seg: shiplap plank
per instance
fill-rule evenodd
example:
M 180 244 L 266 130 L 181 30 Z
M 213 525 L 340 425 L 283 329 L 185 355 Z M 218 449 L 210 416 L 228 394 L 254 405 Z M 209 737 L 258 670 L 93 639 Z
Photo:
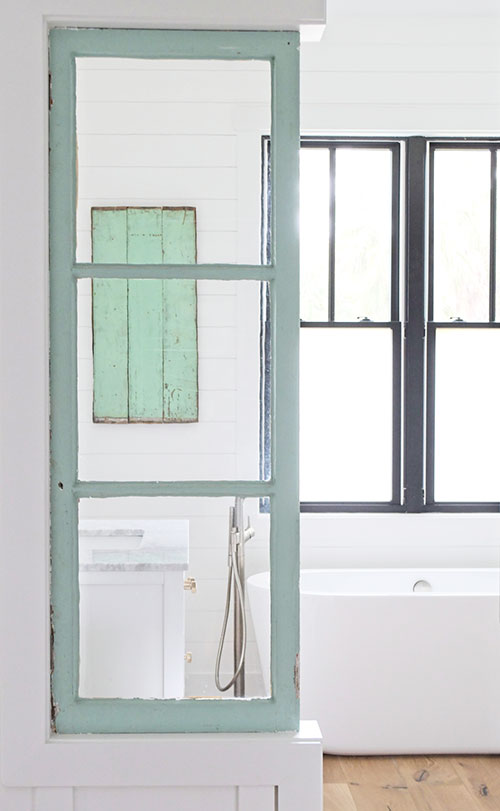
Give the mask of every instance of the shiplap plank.
M 144 134 L 148 135 L 161 134 L 181 134 L 221 135 L 234 133 L 233 111 L 230 105 L 216 104 L 209 102 L 192 105 L 141 104 L 136 102 L 104 104 L 97 102 L 78 102 L 78 135 L 86 133 L 99 134 Z
M 465 132 L 470 133 L 478 133 L 478 121 L 481 121 L 480 133 L 497 133 L 500 126 L 500 104 L 494 98 L 490 104 L 428 103 L 417 104 L 405 101 L 384 104 L 358 100 L 354 103 L 319 104 L 302 103 L 301 108 L 301 129 L 303 133 L 319 134 L 323 132 L 334 135 L 352 131 L 366 132 L 369 121 L 369 132 L 405 135 L 422 132 L 425 118 L 425 132 L 443 135 L 461 135 Z
M 93 448 L 101 453 L 118 454 L 134 453 L 139 450 L 145 456 L 149 455 L 187 453 L 234 453 L 236 446 L 236 427 L 234 422 L 226 424 L 222 423 L 197 423 L 187 430 L 182 424 L 172 424 L 166 432 L 161 424 L 146 425 L 138 424 L 113 425 L 101 428 L 97 437 L 93 425 L 81 425 L 80 430 L 80 446 L 82 454 Z
M 371 70 L 366 72 L 358 71 L 306 73 L 301 76 L 301 95 L 304 102 L 317 105 L 328 104 L 347 104 L 368 102 L 372 104 L 412 103 L 417 104 L 488 104 L 500 98 L 500 73 L 473 74 L 462 71 L 458 74 L 453 72 L 420 72 L 401 73 L 396 71 L 384 73 L 382 82 L 381 76 Z
M 109 280 L 95 279 L 93 283 L 93 363 L 94 397 L 93 413 L 95 422 L 106 419 L 126 419 L 128 414 L 128 286 L 126 280 L 114 279 Z M 93 261 L 97 263 L 116 262 L 127 262 L 127 213 L 125 209 L 117 211 L 96 209 L 92 211 Z
M 79 168 L 90 166 L 114 167 L 119 166 L 126 167 L 143 166 L 188 168 L 194 165 L 201 167 L 236 167 L 236 137 L 232 135 L 215 135 L 203 137 L 203 149 L 200 149 L 200 135 L 115 135 L 111 137 L 105 135 L 81 134 L 78 141 Z
M 79 173 L 79 189 L 82 199 L 90 196 L 103 197 L 109 195 L 112 188 L 114 197 L 125 198 L 136 195 L 161 199 L 167 204 L 180 198 L 191 200 L 196 197 L 208 199 L 235 199 L 237 195 L 236 169 L 231 167 L 160 167 L 150 166 L 108 167 L 98 166 L 96 167 L 81 167 Z M 202 148 L 202 139 L 198 148 Z
M 270 104 L 270 72 L 242 71 L 236 73 L 223 67 L 217 71 L 206 71 L 200 62 L 198 70 L 185 71 L 172 69 L 165 60 L 163 70 L 144 71 L 131 69 L 124 69 L 120 71 L 87 71 L 82 73 L 78 82 L 78 100 L 85 102 L 137 102 L 204 103 L 208 100 L 218 103 L 245 102 Z
M 213 481 L 232 480 L 236 479 L 236 456 L 231 454 L 217 454 L 212 452 L 205 454 L 177 454 L 146 456 L 139 453 L 129 455 L 119 454 L 81 454 L 79 460 L 79 476 L 81 480 L 150 481 L 206 480 Z M 133 508 L 130 515 L 136 516 Z M 132 503 L 139 499 L 129 499 Z M 140 510 L 139 503 L 136 510 Z
M 479 47 L 473 43 L 466 48 L 462 48 L 452 45 L 426 44 L 424 49 L 421 42 L 404 44 L 389 42 L 384 47 L 371 43 L 354 43 L 347 45 L 343 42 L 329 47 L 322 41 L 313 45 L 304 42 L 301 48 L 301 75 L 307 72 L 336 71 L 369 71 L 374 73 L 391 72 L 398 73 L 423 71 L 431 73 L 440 72 L 467 72 L 474 73 L 500 70 L 500 51 L 496 45 L 484 44 Z

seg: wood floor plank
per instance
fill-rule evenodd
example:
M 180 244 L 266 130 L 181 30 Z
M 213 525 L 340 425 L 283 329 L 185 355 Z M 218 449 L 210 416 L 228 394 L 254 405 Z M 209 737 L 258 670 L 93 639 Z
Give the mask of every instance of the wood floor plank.
M 354 801 L 356 811 L 420 811 L 415 804 L 408 788 L 404 787 L 399 788 L 389 787 L 384 787 L 373 785 L 353 785 L 349 784 L 349 789 Z M 458 811 L 452 807 L 449 811 Z
M 340 763 L 349 785 L 373 786 L 383 788 L 387 788 L 394 787 L 398 789 L 407 787 L 398 770 L 396 764 L 395 759 L 391 757 L 339 757 Z
M 482 807 L 472 796 L 463 784 L 453 785 L 445 785 L 429 784 L 424 782 L 419 784 L 415 783 L 409 787 L 409 792 L 417 811 L 480 811 Z
M 469 794 L 474 800 L 479 801 L 479 806 L 486 811 L 499 811 L 500 807 L 500 756 L 465 756 L 453 758 L 453 764 L 464 785 L 467 787 Z
M 500 811 L 500 756 L 460 756 L 444 756 L 353 757 L 324 756 L 324 811 Z
M 324 785 L 324 804 L 323 811 L 357 811 L 357 809 L 348 786 L 344 783 L 328 783 Z
M 461 779 L 456 770 L 451 756 L 437 756 L 433 757 L 425 756 L 399 756 L 395 758 L 397 768 L 405 784 L 409 786 L 414 783 L 424 783 L 432 785 L 452 785 L 460 784 Z
M 342 759 L 335 755 L 325 755 L 323 758 L 323 781 L 325 784 L 336 783 L 344 784 L 348 781 L 342 766 Z

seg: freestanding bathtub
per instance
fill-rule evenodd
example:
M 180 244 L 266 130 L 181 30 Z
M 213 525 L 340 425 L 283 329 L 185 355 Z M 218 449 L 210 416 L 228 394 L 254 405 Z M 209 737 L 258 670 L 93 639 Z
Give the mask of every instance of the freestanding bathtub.
M 301 576 L 301 718 L 318 720 L 324 737 L 324 752 L 345 754 L 500 753 L 500 569 L 303 570 Z M 248 578 L 248 593 L 263 673 L 269 675 L 269 572 Z

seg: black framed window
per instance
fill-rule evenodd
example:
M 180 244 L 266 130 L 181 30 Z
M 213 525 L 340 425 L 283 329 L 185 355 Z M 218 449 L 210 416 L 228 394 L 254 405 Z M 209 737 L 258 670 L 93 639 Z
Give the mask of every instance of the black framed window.
M 497 382 L 496 359 L 500 357 L 500 309 L 496 274 L 498 214 L 497 167 L 499 140 L 429 139 L 418 137 L 386 139 L 302 138 L 301 149 L 301 508 L 305 512 L 336 511 L 498 511 L 500 504 L 500 474 L 495 470 L 500 451 L 500 386 Z M 268 303 L 263 296 L 261 465 L 266 472 L 270 438 L 268 417 L 271 400 L 266 371 L 269 355 L 266 326 Z M 268 139 L 263 141 L 263 252 L 267 243 Z

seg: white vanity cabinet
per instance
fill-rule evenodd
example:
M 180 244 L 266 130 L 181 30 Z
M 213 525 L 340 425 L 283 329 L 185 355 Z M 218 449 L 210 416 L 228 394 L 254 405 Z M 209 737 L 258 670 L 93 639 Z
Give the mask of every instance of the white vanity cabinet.
M 87 520 L 80 523 L 80 682 L 79 695 L 83 697 L 163 698 L 184 697 L 185 612 L 184 577 L 188 564 L 189 522 L 185 520 L 145 521 L 111 521 Z

